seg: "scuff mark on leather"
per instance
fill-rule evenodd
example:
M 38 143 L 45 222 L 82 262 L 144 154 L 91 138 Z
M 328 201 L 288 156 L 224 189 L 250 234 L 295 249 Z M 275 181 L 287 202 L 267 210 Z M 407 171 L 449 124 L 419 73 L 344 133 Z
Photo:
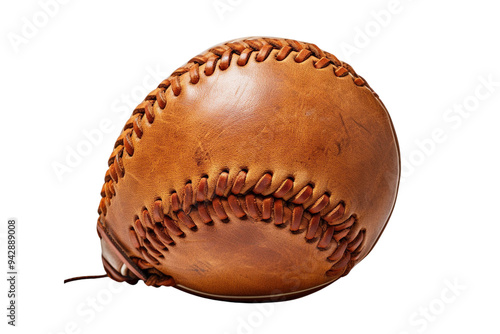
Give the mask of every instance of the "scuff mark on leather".
M 197 166 L 201 166 L 202 165 L 210 160 L 210 156 L 209 152 L 203 149 L 200 142 L 200 144 L 194 153 L 194 155 L 193 157 L 195 161 Z
M 353 118 L 351 117 L 350 119 L 357 125 L 364 130 L 370 134 L 372 133 L 364 126 L 358 122 Z

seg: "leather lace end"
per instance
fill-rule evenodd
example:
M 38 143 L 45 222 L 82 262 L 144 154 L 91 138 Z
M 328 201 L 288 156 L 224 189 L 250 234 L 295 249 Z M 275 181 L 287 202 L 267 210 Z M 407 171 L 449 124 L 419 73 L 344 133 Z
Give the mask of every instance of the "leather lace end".
M 96 279 L 101 278 L 108 277 L 107 273 L 102 275 L 84 276 L 75 277 L 66 279 L 64 280 L 64 284 L 75 281 L 81 280 L 92 279 Z

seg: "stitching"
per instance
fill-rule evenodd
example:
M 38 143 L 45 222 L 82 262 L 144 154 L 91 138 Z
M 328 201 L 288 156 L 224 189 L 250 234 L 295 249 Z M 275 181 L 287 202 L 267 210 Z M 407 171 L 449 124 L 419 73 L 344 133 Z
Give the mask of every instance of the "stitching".
M 283 229 L 287 228 L 292 234 L 305 234 L 306 243 L 316 243 L 317 248 L 323 251 L 334 250 L 326 259 L 333 265 L 324 275 L 338 277 L 345 276 L 355 264 L 362 249 L 365 231 L 361 230 L 357 231 L 357 219 L 355 215 L 345 216 L 345 204 L 340 200 L 332 210 L 321 214 L 333 198 L 326 192 L 307 208 L 303 204 L 312 196 L 313 186 L 307 185 L 293 195 L 294 181 L 288 177 L 272 194 L 262 195 L 272 184 L 272 173 L 266 173 L 245 193 L 240 191 L 245 185 L 247 171 L 241 170 L 230 185 L 228 181 L 229 172 L 225 171 L 218 175 L 215 191 L 212 197 L 208 199 L 208 176 L 202 177 L 194 189 L 192 182 L 188 182 L 180 192 L 174 192 L 166 199 L 159 198 L 154 201 L 151 212 L 146 207 L 141 210 L 141 217 L 137 216 L 129 231 L 130 242 L 142 256 L 138 265 L 143 269 L 148 269 L 160 264 L 160 259 L 164 259 L 170 247 L 176 247 L 175 237 L 184 238 L 186 228 L 197 232 L 199 224 L 211 225 L 230 222 L 229 216 L 235 216 L 240 219 L 251 219 L 268 223 L 274 221 L 275 227 Z M 163 279 L 160 272 L 156 271 L 157 283 Z M 163 208 L 169 208 L 166 214 Z M 290 197 L 286 201 L 283 197 Z
M 180 76 L 188 74 L 191 84 L 198 83 L 202 74 L 199 66 L 204 65 L 203 75 L 210 76 L 218 69 L 224 71 L 230 66 L 232 57 L 237 57 L 237 66 L 245 66 L 250 58 L 255 52 L 255 60 L 259 62 L 266 61 L 273 50 L 277 50 L 274 59 L 279 62 L 293 55 L 295 62 L 300 63 L 314 56 L 313 65 L 315 69 L 322 69 L 331 66 L 336 77 L 350 76 L 356 86 L 365 87 L 378 99 L 377 95 L 363 78 L 357 74 L 350 65 L 337 59 L 334 55 L 324 51 L 313 44 L 287 39 L 263 38 L 255 38 L 219 45 L 193 58 L 189 62 L 172 73 L 170 77 L 161 82 L 135 109 L 123 129 L 115 144 L 114 149 L 108 160 L 108 169 L 105 175 L 105 181 L 101 190 L 101 200 L 98 207 L 99 219 L 103 222 L 116 191 L 114 187 L 125 174 L 125 169 L 122 161 L 124 153 L 130 157 L 134 155 L 133 135 L 140 139 L 144 134 L 144 121 L 153 124 L 155 119 L 155 104 L 161 110 L 165 109 L 167 102 L 165 91 L 170 88 L 175 96 L 179 96 L 182 91 Z M 265 174 L 254 187 L 253 194 L 241 195 L 238 191 L 231 196 L 224 197 L 220 190 L 227 185 L 227 175 L 220 177 L 216 189 L 216 197 L 210 202 L 197 197 L 196 202 L 201 204 L 196 207 L 205 224 L 211 224 L 213 214 L 226 223 L 228 218 L 225 211 L 228 205 L 236 216 L 267 219 L 274 215 L 275 224 L 279 226 L 286 225 L 285 216 L 291 213 L 290 229 L 292 233 L 302 232 L 303 220 L 308 221 L 306 239 L 310 242 L 315 238 L 318 231 L 322 231 L 322 236 L 317 246 L 329 244 L 333 240 L 337 241 L 339 253 L 346 246 L 345 254 L 326 274 L 335 277 L 341 269 L 346 275 L 358 257 L 352 252 L 348 252 L 351 247 L 338 242 L 346 237 L 339 238 L 341 231 L 337 231 L 331 226 L 323 230 L 325 226 L 343 216 L 345 208 L 340 204 L 330 212 L 323 216 L 317 215 L 329 195 L 325 194 L 307 211 L 300 207 L 312 194 L 312 186 L 306 186 L 290 201 L 286 201 L 281 198 L 293 188 L 293 180 L 287 179 L 272 196 L 261 196 L 260 188 L 265 188 L 271 180 L 270 174 Z M 137 225 L 135 229 L 144 259 L 133 259 L 145 269 L 155 270 L 150 264 L 158 260 L 153 255 L 160 257 L 153 246 L 169 245 L 174 245 L 168 232 L 181 237 L 184 233 L 172 218 L 165 217 L 160 225 L 164 225 L 163 229 L 155 225 L 143 231 Z M 172 206 L 179 209 L 173 213 L 187 227 L 193 229 L 197 228 L 189 214 L 191 206 L 189 201 L 182 200 L 175 193 L 171 196 Z M 148 285 L 175 284 L 167 277 L 162 277 L 160 272 L 151 274 Z M 244 181 L 236 179 L 233 185 L 233 191 L 242 189 Z M 360 236 L 348 236 L 352 244 Z M 242 206 L 240 201 L 242 197 L 246 198 Z M 202 196 L 198 190 L 196 196 Z M 330 257 L 337 260 L 332 253 Z M 180 202 L 184 205 L 181 211 Z M 143 218 L 144 222 L 151 222 L 148 220 Z
M 166 107 L 167 101 L 165 91 L 170 87 L 175 97 L 181 94 L 182 88 L 180 84 L 180 76 L 188 75 L 192 84 L 198 83 L 201 75 L 200 66 L 205 65 L 203 73 L 207 76 L 213 75 L 217 67 L 222 71 L 226 70 L 230 65 L 233 56 L 238 56 L 237 65 L 245 67 L 252 53 L 256 53 L 255 59 L 259 62 L 265 61 L 273 50 L 278 50 L 275 57 L 276 61 L 281 61 L 295 53 L 294 59 L 298 64 L 311 57 L 315 57 L 314 68 L 321 69 L 332 65 L 334 76 L 343 77 L 350 75 L 355 85 L 368 88 L 377 99 L 378 96 L 361 76 L 357 75 L 350 65 L 339 60 L 333 55 L 320 49 L 316 45 L 288 39 L 258 38 L 223 44 L 215 47 L 204 53 L 193 58 L 189 62 L 172 73 L 170 77 L 160 83 L 156 89 L 149 93 L 143 102 L 138 105 L 124 127 L 115 144 L 114 149 L 108 161 L 108 169 L 105 176 L 105 182 L 101 191 L 101 199 L 97 212 L 105 218 L 111 199 L 115 193 L 114 186 L 125 173 L 121 160 L 125 151 L 131 157 L 135 151 L 131 137 L 142 138 L 144 117 L 149 124 L 153 124 L 155 118 L 154 107 L 155 102 L 162 111 Z

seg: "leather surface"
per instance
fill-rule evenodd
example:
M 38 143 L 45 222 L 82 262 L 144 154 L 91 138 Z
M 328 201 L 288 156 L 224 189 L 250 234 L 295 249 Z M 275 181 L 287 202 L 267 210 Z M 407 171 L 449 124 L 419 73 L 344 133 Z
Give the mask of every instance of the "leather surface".
M 283 60 L 284 47 L 265 50 L 267 57 L 261 61 L 255 45 L 244 44 L 227 61 L 227 47 L 204 54 L 202 61 L 194 62 L 146 98 L 151 107 L 138 108 L 121 135 L 110 160 L 112 169 L 106 176 L 99 221 L 127 255 L 149 276 L 151 285 L 175 285 L 198 294 L 226 300 L 292 298 L 294 293 L 328 284 L 343 276 L 369 253 L 385 226 L 395 202 L 400 174 L 399 154 L 396 136 L 386 109 L 367 84 L 347 65 L 305 43 L 299 44 L 311 54 L 304 60 L 299 46 L 284 40 L 278 40 L 281 45 L 292 45 L 288 55 Z M 326 259 L 343 245 L 351 249 L 332 261 Z M 253 49 L 245 64 L 238 63 L 244 49 Z M 316 68 L 321 58 L 334 59 L 322 68 Z M 260 51 L 268 44 L 266 39 L 257 39 Z M 279 191 L 284 184 L 292 187 L 282 197 Z M 274 217 L 282 212 L 283 223 L 278 226 Z M 103 250 L 103 257 L 114 258 L 113 252 Z M 219 59 L 215 66 L 209 60 L 214 53 Z M 244 174 L 244 183 L 236 180 Z M 342 268 L 334 264 L 344 261 Z

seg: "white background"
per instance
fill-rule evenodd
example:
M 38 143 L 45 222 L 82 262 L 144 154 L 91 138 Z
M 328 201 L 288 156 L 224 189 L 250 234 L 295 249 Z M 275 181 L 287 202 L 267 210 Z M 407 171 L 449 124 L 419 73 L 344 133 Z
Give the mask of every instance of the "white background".
M 0 8 L 2 60 L 0 64 L 1 120 L 1 255 L 2 268 L 6 268 L 6 220 L 13 216 L 19 220 L 18 327 L 6 326 L 7 287 L 5 278 L 0 283 L 1 333 L 178 333 L 397 333 L 499 333 L 499 225 L 500 61 L 498 8 L 492 0 L 456 1 L 405 0 L 327 1 L 252 1 L 248 0 L 194 1 L 40 1 L 3 1 Z M 291 38 L 314 43 L 352 65 L 380 95 L 391 115 L 399 138 L 403 160 L 403 180 L 393 217 L 374 251 L 346 277 L 317 293 L 294 301 L 274 304 L 238 304 L 201 299 L 171 288 L 147 288 L 141 281 L 135 286 L 115 283 L 108 279 L 61 284 L 66 277 L 103 273 L 98 239 L 95 229 L 98 204 L 108 156 L 126 118 L 151 89 L 180 65 L 214 44 L 239 37 L 263 35 Z M 103 140 L 92 145 L 85 156 L 59 177 L 53 165 L 65 165 L 69 152 L 86 144 L 85 132 L 100 131 Z

